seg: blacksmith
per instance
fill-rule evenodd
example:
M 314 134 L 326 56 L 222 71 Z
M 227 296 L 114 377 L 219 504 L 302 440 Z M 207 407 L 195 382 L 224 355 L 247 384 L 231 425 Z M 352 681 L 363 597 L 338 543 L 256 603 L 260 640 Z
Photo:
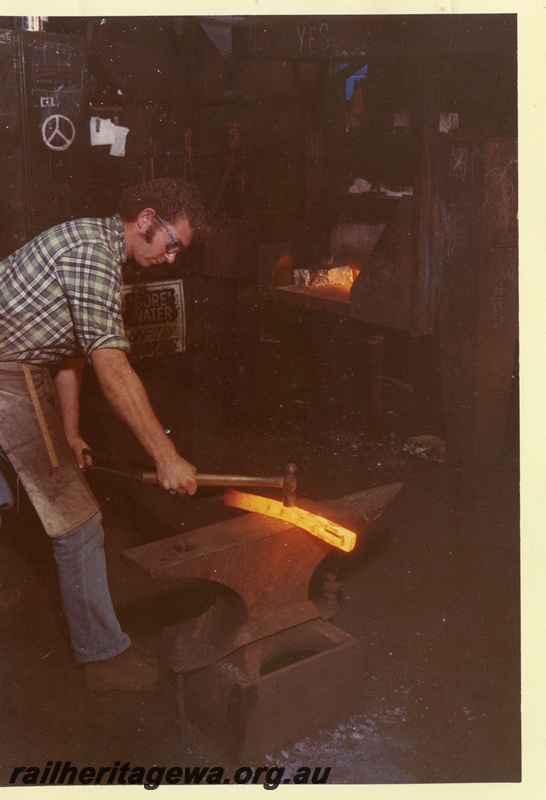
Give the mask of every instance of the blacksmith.
M 45 231 L 0 262 L 0 447 L 18 475 L 52 543 L 75 660 L 84 666 L 86 684 L 92 688 L 142 690 L 155 684 L 156 662 L 137 651 L 119 625 L 108 590 L 103 543 L 104 536 L 100 509 L 82 473 L 86 444 L 79 430 L 79 398 L 84 364 L 89 362 L 108 401 L 118 416 L 127 424 L 154 462 L 162 488 L 191 496 L 196 490 L 195 467 L 179 455 L 152 409 L 144 387 L 126 357 L 129 350 L 121 315 L 122 264 L 131 258 L 142 267 L 174 262 L 176 255 L 206 231 L 205 211 L 197 189 L 182 180 L 160 179 L 124 191 L 117 213 L 108 218 L 71 220 Z

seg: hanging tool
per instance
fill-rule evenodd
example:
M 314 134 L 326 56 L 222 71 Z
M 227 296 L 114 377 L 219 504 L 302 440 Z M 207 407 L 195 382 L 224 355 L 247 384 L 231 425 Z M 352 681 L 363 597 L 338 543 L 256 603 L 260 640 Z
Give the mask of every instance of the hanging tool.
M 188 172 L 190 181 L 193 185 L 195 183 L 193 162 L 192 149 L 192 132 L 191 128 L 186 128 L 184 131 L 184 136 L 183 140 L 184 144 L 184 152 L 183 175 L 184 180 L 188 180 Z
M 229 117 L 226 121 L 227 127 L 227 155 L 225 168 L 212 205 L 211 215 L 214 216 L 218 213 L 219 208 L 227 187 L 230 181 L 233 183 L 235 204 L 238 206 L 237 211 L 237 216 L 242 216 L 243 197 L 244 189 L 244 179 L 243 160 L 241 152 L 240 127 L 240 123 L 238 119 Z

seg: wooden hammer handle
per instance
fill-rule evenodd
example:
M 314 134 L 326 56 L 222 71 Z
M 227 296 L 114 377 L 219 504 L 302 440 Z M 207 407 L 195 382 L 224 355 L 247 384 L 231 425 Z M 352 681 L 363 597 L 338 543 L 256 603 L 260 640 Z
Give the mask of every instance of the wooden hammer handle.
M 259 486 L 266 487 L 283 488 L 284 482 L 284 477 L 280 476 L 276 477 L 260 477 L 224 474 L 217 474 L 197 473 L 195 477 L 198 486 L 216 486 L 220 487 L 243 486 Z M 157 473 L 150 471 L 144 471 L 141 476 L 143 482 L 150 485 L 158 485 Z
M 268 477 L 223 474 L 197 473 L 195 477 L 198 486 L 239 487 L 243 486 L 268 487 L 283 489 L 283 500 L 285 505 L 289 506 L 294 505 L 297 480 L 296 476 L 297 468 L 294 464 L 287 464 L 287 475 Z M 148 485 L 159 485 L 157 473 L 127 464 L 127 470 L 92 464 L 87 468 L 102 471 L 138 480 Z M 85 448 L 82 453 L 89 456 L 104 459 L 109 457 Z

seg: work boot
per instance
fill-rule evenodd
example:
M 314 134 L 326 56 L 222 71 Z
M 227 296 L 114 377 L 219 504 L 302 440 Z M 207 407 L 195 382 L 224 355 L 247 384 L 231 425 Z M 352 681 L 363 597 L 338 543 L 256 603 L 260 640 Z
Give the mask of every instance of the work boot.
M 3 590 L 0 590 L 0 612 L 18 604 L 22 600 L 23 594 L 20 590 L 14 589 L 7 589 Z
M 85 665 L 85 682 L 89 689 L 106 690 L 110 689 L 138 691 L 152 688 L 156 682 L 157 676 L 157 661 L 142 654 L 132 645 L 127 650 L 107 660 L 93 662 Z

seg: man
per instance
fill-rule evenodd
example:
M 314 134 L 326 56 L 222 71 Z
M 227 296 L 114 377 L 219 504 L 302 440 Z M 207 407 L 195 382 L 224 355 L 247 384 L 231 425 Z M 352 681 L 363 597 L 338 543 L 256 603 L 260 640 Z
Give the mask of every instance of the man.
M 81 219 L 64 223 L 42 233 L 0 263 L 0 446 L 16 471 L 52 543 L 58 569 L 62 598 L 76 660 L 84 666 L 86 684 L 92 688 L 145 689 L 155 684 L 157 663 L 138 653 L 120 627 L 112 605 L 106 577 L 101 512 L 81 472 L 86 460 L 82 452 L 87 446 L 79 432 L 79 397 L 84 361 L 92 364 L 103 393 L 118 416 L 127 424 L 154 461 L 160 485 L 166 490 L 191 495 L 196 491 L 195 468 L 178 454 L 152 409 L 144 387 L 128 362 L 129 343 L 125 336 L 121 314 L 122 264 L 130 258 L 142 267 L 174 262 L 176 255 L 206 231 L 205 209 L 195 187 L 175 179 L 159 179 L 123 192 L 118 213 L 106 219 Z

